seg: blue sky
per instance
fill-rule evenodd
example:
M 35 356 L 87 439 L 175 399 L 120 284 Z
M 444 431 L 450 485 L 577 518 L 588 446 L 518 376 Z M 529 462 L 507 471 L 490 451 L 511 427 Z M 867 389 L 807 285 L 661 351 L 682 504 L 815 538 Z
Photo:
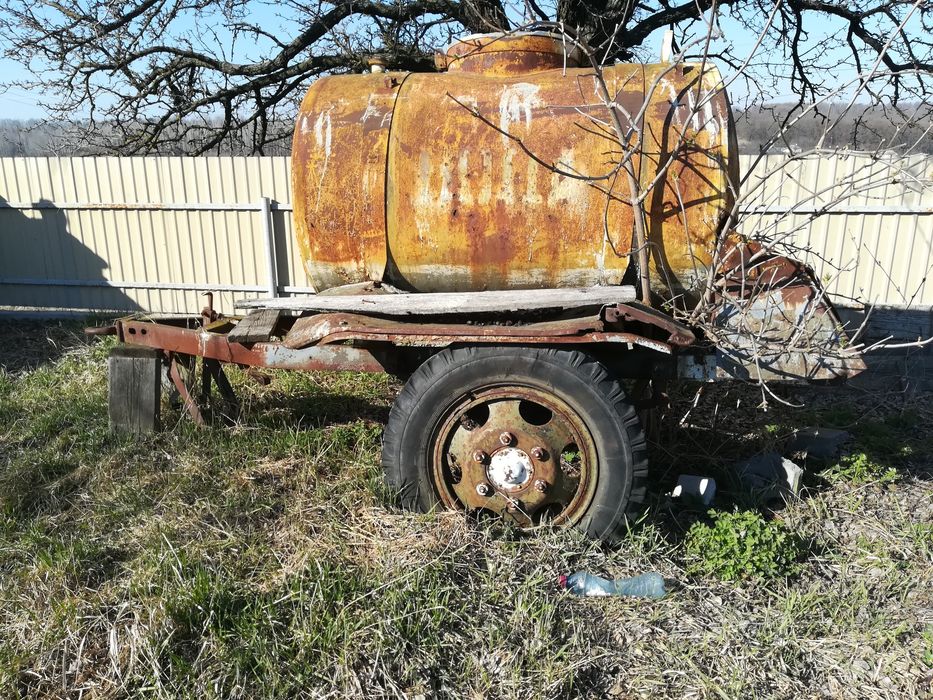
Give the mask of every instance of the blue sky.
M 0 59 L 0 90 L 5 91 L 0 94 L 0 118 L 9 119 L 33 119 L 45 116 L 45 112 L 38 105 L 37 94 L 10 87 L 8 82 L 28 77 L 26 71 L 18 64 L 5 59 Z
M 46 112 L 39 106 L 40 94 L 9 86 L 11 81 L 28 78 L 28 74 L 22 66 L 9 60 L 0 59 L 0 118 L 27 119 L 42 118 Z M 810 23 L 818 30 L 812 30 L 807 45 L 813 52 L 813 60 L 822 60 L 830 63 L 841 55 L 841 49 L 831 46 L 839 35 L 841 27 L 830 19 L 820 24 Z M 248 4 L 251 9 L 249 19 L 256 20 L 270 30 L 281 26 L 279 36 L 288 36 L 295 28 L 296 23 L 291 18 L 280 15 L 285 5 L 272 5 L 258 2 Z M 726 37 L 720 43 L 720 47 L 725 43 L 732 44 L 737 54 L 744 55 L 750 50 L 756 38 L 756 34 L 733 17 L 725 16 L 719 21 Z M 268 42 L 242 42 L 231 49 L 229 58 L 236 60 L 255 59 L 262 55 Z M 780 80 L 765 88 L 772 92 L 767 96 L 774 101 L 780 101 L 792 98 L 789 82 Z M 663 32 L 659 31 L 649 38 L 645 46 L 646 58 L 657 59 Z M 208 18 L 208 24 L 223 36 L 223 21 L 221 17 Z M 735 101 L 741 99 L 744 87 L 736 82 L 730 90 Z M 854 76 L 854 70 L 842 70 L 835 76 L 841 82 Z M 179 32 L 189 32 L 195 29 L 196 24 L 192 23 L 178 27 Z

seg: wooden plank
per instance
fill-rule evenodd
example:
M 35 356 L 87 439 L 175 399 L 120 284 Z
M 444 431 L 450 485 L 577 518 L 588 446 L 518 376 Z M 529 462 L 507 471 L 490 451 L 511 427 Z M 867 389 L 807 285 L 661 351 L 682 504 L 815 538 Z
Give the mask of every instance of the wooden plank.
M 231 342 L 243 343 L 265 342 L 269 341 L 278 324 L 282 312 L 275 308 L 265 308 L 252 312 L 236 324 L 226 337 Z
M 873 351 L 863 355 L 868 370 L 847 381 L 850 385 L 873 391 L 929 391 L 933 390 L 933 347 Z
M 150 348 L 127 346 L 120 346 L 111 350 L 108 362 L 109 376 L 109 397 L 108 404 L 111 429 L 116 431 L 143 434 L 158 431 L 160 427 L 161 387 L 160 369 L 161 365 L 161 351 Z
M 636 297 L 633 286 L 601 286 L 584 288 L 491 291 L 453 293 L 428 293 L 345 296 L 320 296 L 249 300 L 239 302 L 240 307 L 304 311 L 365 313 L 392 316 L 416 316 L 439 315 L 467 316 L 485 313 L 498 313 L 548 309 L 574 309 L 633 301 Z
M 919 306 L 912 308 L 888 306 L 864 307 L 846 307 L 839 305 L 836 309 L 850 336 L 868 319 L 863 334 L 863 343 L 889 338 L 894 342 L 911 342 L 933 336 L 933 306 Z

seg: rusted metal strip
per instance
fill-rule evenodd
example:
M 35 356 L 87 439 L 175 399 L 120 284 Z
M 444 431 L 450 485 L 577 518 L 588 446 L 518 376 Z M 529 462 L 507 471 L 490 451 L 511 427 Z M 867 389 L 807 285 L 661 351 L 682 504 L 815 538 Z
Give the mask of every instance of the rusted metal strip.
M 606 321 L 610 323 L 640 323 L 661 329 L 669 335 L 667 342 L 678 347 L 686 347 L 692 345 L 696 340 L 696 336 L 690 328 L 678 322 L 669 316 L 652 308 L 635 302 L 624 304 L 619 304 L 605 308 L 603 314 Z
M 173 353 L 169 353 L 169 376 L 182 399 L 186 410 L 197 425 L 204 426 L 206 422 L 186 383 L 179 373 L 177 360 Z
M 491 339 L 507 337 L 524 340 L 544 337 L 567 336 L 578 336 L 584 333 L 604 330 L 604 325 L 596 315 L 574 319 L 508 326 L 499 324 L 477 325 L 462 323 L 429 323 L 409 321 L 403 322 L 358 314 L 340 313 L 328 313 L 302 317 L 296 321 L 283 341 L 286 346 L 296 349 L 320 342 L 332 342 L 336 340 L 359 339 L 374 335 L 387 335 L 400 338 L 411 336 L 428 336 L 470 338 L 487 342 Z
M 315 344 L 322 347 L 336 342 L 357 341 L 386 343 L 398 346 L 445 347 L 455 343 L 475 343 L 556 345 L 594 343 L 624 343 L 644 346 L 666 354 L 672 353 L 668 344 L 631 333 L 608 330 L 597 316 L 512 326 L 402 322 L 354 314 L 320 314 L 299 319 L 284 339 L 283 345 L 293 349 L 303 348 Z
M 291 349 L 280 343 L 257 343 L 249 347 L 236 343 L 229 342 L 223 334 L 212 333 L 161 323 L 155 323 L 138 320 L 122 320 L 117 322 L 120 339 L 125 343 L 156 348 L 171 352 L 192 355 L 245 366 L 281 369 L 344 371 L 348 370 L 378 373 L 384 372 L 388 367 L 368 349 L 334 345 L 309 347 L 298 350 Z

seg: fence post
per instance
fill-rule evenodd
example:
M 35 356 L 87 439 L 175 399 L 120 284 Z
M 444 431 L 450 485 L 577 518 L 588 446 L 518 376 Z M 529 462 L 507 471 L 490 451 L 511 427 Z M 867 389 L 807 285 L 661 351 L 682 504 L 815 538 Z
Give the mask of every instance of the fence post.
M 275 249 L 275 236 L 271 210 L 270 199 L 267 197 L 261 197 L 260 204 L 264 235 L 268 277 L 268 288 L 270 297 L 274 298 L 278 297 L 278 276 Z

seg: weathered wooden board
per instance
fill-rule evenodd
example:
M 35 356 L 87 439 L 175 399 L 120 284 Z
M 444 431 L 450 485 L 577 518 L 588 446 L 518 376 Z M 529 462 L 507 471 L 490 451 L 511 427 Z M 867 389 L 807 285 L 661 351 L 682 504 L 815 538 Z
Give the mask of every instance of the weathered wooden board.
M 111 350 L 108 362 L 109 376 L 109 409 L 110 425 L 112 430 L 137 434 L 151 433 L 160 430 L 161 386 L 160 370 L 161 366 L 161 351 L 151 348 L 127 346 L 119 346 Z
M 236 325 L 226 337 L 230 342 L 245 343 L 268 342 L 280 320 L 281 311 L 274 308 L 264 308 L 252 312 L 240 321 Z
M 933 347 L 928 346 L 921 348 L 904 348 L 889 350 L 880 350 L 868 353 L 863 356 L 867 367 L 866 371 L 848 381 L 847 384 L 873 391 L 902 391 L 906 394 L 915 391 L 933 391 Z
M 467 316 L 475 314 L 550 309 L 573 309 L 633 301 L 636 297 L 634 286 L 600 286 L 580 288 L 492 291 L 453 293 L 428 293 L 345 296 L 319 296 L 248 300 L 238 303 L 239 307 L 303 311 L 370 313 L 389 316 L 413 316 L 436 315 Z
M 863 342 L 867 342 L 890 338 L 895 342 L 912 342 L 933 336 L 933 306 L 920 306 L 909 308 L 887 306 L 865 307 L 848 307 L 837 305 L 837 311 L 850 336 L 864 324 Z

